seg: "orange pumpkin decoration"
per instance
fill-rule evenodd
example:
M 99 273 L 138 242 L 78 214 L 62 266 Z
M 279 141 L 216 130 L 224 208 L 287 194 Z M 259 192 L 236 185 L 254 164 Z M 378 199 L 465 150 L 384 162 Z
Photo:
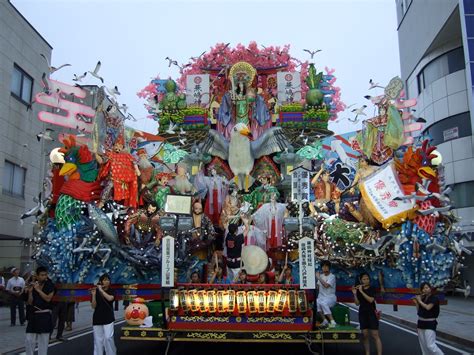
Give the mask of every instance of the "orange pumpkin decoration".
M 145 300 L 141 298 L 136 298 L 130 303 L 125 310 L 125 319 L 128 325 L 138 326 L 144 324 L 145 318 L 149 316 L 149 312 L 148 308 L 145 303 Z

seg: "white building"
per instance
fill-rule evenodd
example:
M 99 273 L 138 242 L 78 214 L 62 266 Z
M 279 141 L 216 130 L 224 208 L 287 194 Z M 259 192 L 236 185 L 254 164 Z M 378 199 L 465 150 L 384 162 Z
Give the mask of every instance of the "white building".
M 396 0 L 401 70 L 402 78 L 405 82 L 409 98 L 418 98 L 415 115 L 426 119 L 425 130 L 433 139 L 432 143 L 438 146 L 438 151 L 442 154 L 445 173 L 446 183 L 453 186 L 454 190 L 450 196 L 456 208 L 455 213 L 462 218 L 460 225 L 463 231 L 471 240 L 474 229 L 474 144 L 473 131 L 474 121 L 472 88 L 473 82 L 472 78 L 471 61 L 474 61 L 474 32 L 474 16 L 470 16 L 474 11 L 474 2 L 467 0 Z M 463 276 L 474 284 L 474 272 L 470 271 Z M 467 263 L 470 269 L 474 269 L 474 257 L 470 257 Z
M 24 224 L 20 224 L 20 217 L 24 211 L 36 205 L 32 199 L 40 194 L 47 158 L 43 152 L 47 149 L 43 140 L 38 141 L 36 135 L 45 129 L 45 125 L 37 119 L 38 109 L 35 105 L 28 109 L 34 94 L 42 89 L 40 85 L 42 74 L 48 70 L 46 62 L 39 54 L 45 55 L 50 60 L 52 47 L 28 22 L 9 1 L 0 1 L 0 176 L 2 176 L 0 192 L 0 268 L 12 266 L 25 266 L 29 261 L 29 249 L 23 247 L 22 239 L 32 237 L 34 218 L 27 219 Z

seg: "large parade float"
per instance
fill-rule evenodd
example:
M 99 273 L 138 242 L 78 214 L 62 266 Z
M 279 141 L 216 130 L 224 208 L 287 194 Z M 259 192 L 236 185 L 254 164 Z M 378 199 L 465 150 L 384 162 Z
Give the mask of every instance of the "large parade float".
M 328 128 L 328 121 L 341 119 L 337 114 L 347 109 L 341 99 L 333 69 L 320 70 L 312 59 L 316 52 L 307 50 L 312 60 L 301 61 L 291 56 L 288 47 L 262 47 L 252 42 L 248 46 L 219 44 L 182 66 L 169 57 L 169 66 L 180 66 L 180 78 L 155 78 L 138 95 L 145 100 L 150 117 L 158 122 L 159 131 L 154 135 L 126 128 L 118 113 L 117 92 L 101 87 L 96 91 L 92 107 L 81 103 L 87 92 L 83 88 L 49 80 L 44 91 L 36 95 L 36 102 L 53 108 L 39 113 L 40 120 L 75 129 L 81 134 L 61 136 L 61 146 L 51 152 L 51 171 L 45 184 L 46 210 L 38 219 L 37 233 L 32 240 L 37 264 L 48 266 L 51 276 L 60 285 L 57 299 L 88 301 L 90 288 L 102 273 L 108 273 L 121 298 L 135 300 L 124 314 L 129 325 L 122 329 L 122 338 L 134 340 L 297 342 L 358 342 L 358 330 L 350 325 L 347 308 L 339 305 L 332 310 L 339 327 L 321 330 L 315 308 L 315 277 L 323 260 L 329 260 L 337 280 L 338 302 L 353 302 L 352 288 L 360 272 L 369 272 L 378 291 L 377 302 L 408 306 L 421 282 L 427 281 L 440 289 L 458 275 L 462 250 L 453 233 L 456 221 L 445 184 L 441 155 L 421 133 L 422 125 L 410 111 L 417 101 L 404 99 L 403 83 L 397 76 L 383 86 L 371 83 L 378 95 L 367 97 L 375 115 L 364 111 L 367 105 L 353 109 L 353 121 L 363 120 L 363 130 L 336 136 Z M 228 235 L 229 226 L 237 225 L 244 238 L 241 250 Z

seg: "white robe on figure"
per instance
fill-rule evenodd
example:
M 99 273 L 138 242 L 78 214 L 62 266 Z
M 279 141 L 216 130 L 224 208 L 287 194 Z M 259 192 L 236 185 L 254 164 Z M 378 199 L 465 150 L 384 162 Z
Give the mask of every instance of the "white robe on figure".
M 286 208 L 286 204 L 282 203 L 274 203 L 270 202 L 262 205 L 253 215 L 253 219 L 255 226 L 265 233 L 267 240 L 267 245 L 265 249 L 266 250 L 273 247 L 279 247 L 282 245 L 283 233 L 283 225 Z M 272 246 L 272 237 L 271 233 L 272 229 L 272 223 L 273 219 L 275 222 L 275 241 Z
M 239 230 L 239 233 L 243 234 L 245 239 L 245 246 L 249 245 L 253 245 L 258 246 L 264 250 L 266 249 L 266 234 L 261 230 L 257 227 L 253 225 L 250 225 L 248 230 L 246 233 L 245 226 L 240 226 L 238 232 Z
M 228 181 L 223 177 L 218 175 L 214 176 L 205 176 L 201 170 L 196 176 L 194 180 L 194 184 L 197 190 L 200 191 L 199 196 L 203 199 L 207 196 L 204 211 L 211 219 L 216 226 L 219 222 L 219 216 L 220 216 L 225 198 L 227 196 L 228 186 Z M 218 191 L 217 192 L 217 206 L 215 206 L 214 197 L 214 190 Z

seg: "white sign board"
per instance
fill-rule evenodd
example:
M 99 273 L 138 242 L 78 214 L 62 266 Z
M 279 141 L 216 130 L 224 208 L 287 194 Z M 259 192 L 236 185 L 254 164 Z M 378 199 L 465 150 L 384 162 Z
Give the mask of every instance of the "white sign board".
M 315 289 L 316 285 L 315 279 L 314 246 L 314 240 L 307 237 L 301 238 L 298 243 L 299 245 L 299 271 L 300 289 Z
M 459 136 L 459 131 L 458 127 L 453 127 L 443 131 L 443 140 L 446 141 L 458 138 Z
M 299 102 L 301 99 L 301 80 L 299 72 L 277 72 L 277 80 L 278 100 L 281 102 L 285 102 L 289 103 L 294 102 Z
M 365 179 L 359 184 L 360 190 L 366 204 L 372 214 L 386 228 L 391 224 L 400 221 L 406 217 L 406 213 L 414 208 L 415 203 L 413 199 L 396 199 L 394 198 L 406 196 L 402 190 L 392 162 Z
M 175 242 L 174 238 L 170 236 L 167 236 L 162 239 L 162 266 L 161 287 L 174 287 L 174 242 Z
M 210 95 L 209 91 L 210 87 L 209 74 L 198 74 L 196 75 L 187 75 L 186 80 L 186 103 L 189 105 L 205 105 L 209 103 Z
M 293 201 L 305 200 L 309 200 L 310 194 L 310 178 L 309 171 L 301 167 L 294 169 L 291 173 L 291 182 L 292 186 L 291 199 Z

